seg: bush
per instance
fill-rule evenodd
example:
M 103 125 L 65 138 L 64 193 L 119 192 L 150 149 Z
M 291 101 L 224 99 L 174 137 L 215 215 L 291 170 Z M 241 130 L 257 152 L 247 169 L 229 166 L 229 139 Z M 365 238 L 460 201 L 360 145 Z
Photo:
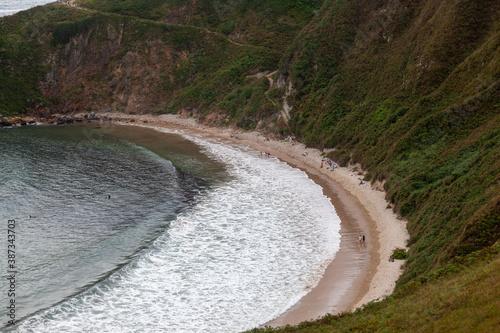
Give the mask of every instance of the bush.
M 406 250 L 401 248 L 397 248 L 393 251 L 393 255 L 392 255 L 394 259 L 403 260 L 407 258 L 408 256 L 408 254 Z
M 75 22 L 64 22 L 60 23 L 54 28 L 53 35 L 53 40 L 54 44 L 65 44 L 69 42 L 71 38 L 77 35 L 87 31 L 94 23 L 96 19 L 89 17 L 82 20 Z

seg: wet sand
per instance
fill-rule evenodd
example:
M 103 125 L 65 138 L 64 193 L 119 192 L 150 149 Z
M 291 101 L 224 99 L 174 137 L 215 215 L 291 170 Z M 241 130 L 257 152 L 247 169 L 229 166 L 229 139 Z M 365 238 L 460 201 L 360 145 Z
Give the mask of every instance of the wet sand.
M 287 163 L 306 172 L 310 178 L 323 188 L 324 194 L 330 198 L 341 220 L 341 238 L 340 249 L 336 254 L 319 283 L 296 304 L 277 318 L 263 325 L 272 327 L 297 324 L 303 321 L 315 319 L 329 313 L 335 314 L 356 309 L 371 301 L 382 299 L 391 294 L 400 275 L 403 262 L 397 261 L 392 263 L 387 260 L 396 247 L 404 248 L 408 237 L 405 221 L 400 220 L 387 205 L 385 194 L 380 188 L 380 184 L 368 184 L 360 187 L 359 182 L 362 177 L 358 166 L 343 168 L 328 169 L 319 167 L 322 156 L 322 151 L 307 148 L 303 145 L 284 141 L 268 140 L 258 132 L 245 132 L 232 128 L 220 128 L 206 127 L 199 124 L 192 118 L 182 118 L 176 115 L 153 116 L 149 115 L 127 115 L 116 113 L 101 114 L 111 118 L 120 118 L 122 123 L 134 118 L 135 124 L 151 127 L 161 127 L 190 134 L 201 134 L 207 137 L 218 138 L 230 143 L 247 145 L 256 150 L 265 151 Z M 358 235 L 365 235 L 366 241 L 360 244 Z
M 341 237 L 340 250 L 336 253 L 335 257 L 329 265 L 318 285 L 314 288 L 295 305 L 277 318 L 263 325 L 275 327 L 289 324 L 293 325 L 323 316 L 328 313 L 334 314 L 346 311 L 359 299 L 359 295 L 367 292 L 369 284 L 379 260 L 377 231 L 373 227 L 374 223 L 357 199 L 349 194 L 341 187 L 323 175 L 305 166 L 300 166 L 284 159 L 290 165 L 301 169 L 308 173 L 309 177 L 323 188 L 324 194 L 330 198 L 341 221 Z M 359 235 L 365 235 L 365 242 L 360 243 L 358 239 Z

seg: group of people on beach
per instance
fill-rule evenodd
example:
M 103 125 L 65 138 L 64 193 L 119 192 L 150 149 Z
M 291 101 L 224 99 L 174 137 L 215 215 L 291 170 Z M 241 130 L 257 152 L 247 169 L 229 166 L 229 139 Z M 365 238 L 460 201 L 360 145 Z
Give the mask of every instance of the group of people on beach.
M 293 135 L 292 135 L 288 137 L 287 136 L 286 141 L 287 141 L 291 143 L 293 146 L 297 141 L 297 140 L 295 136 Z
M 333 170 L 338 167 L 333 163 L 331 159 L 325 158 L 324 157 L 321 161 L 320 168 L 323 168 L 325 165 L 327 170 L 330 169 L 331 171 L 335 171 Z
M 262 152 L 261 150 L 260 155 L 262 158 L 263 156 L 267 158 L 269 158 L 271 156 L 270 152 L 266 151 Z

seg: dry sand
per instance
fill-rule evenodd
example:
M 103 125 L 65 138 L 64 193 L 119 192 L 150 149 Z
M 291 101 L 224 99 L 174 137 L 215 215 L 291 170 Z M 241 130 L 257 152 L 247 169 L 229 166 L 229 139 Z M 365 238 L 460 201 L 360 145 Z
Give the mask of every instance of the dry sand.
M 358 166 L 351 166 L 332 169 L 320 168 L 323 153 L 316 149 L 306 148 L 303 144 L 274 140 L 268 140 L 259 132 L 245 132 L 232 128 L 220 128 L 206 127 L 197 123 L 195 119 L 169 115 L 154 116 L 148 115 L 126 115 L 118 113 L 99 114 L 124 121 L 134 119 L 136 124 L 172 128 L 190 133 L 204 133 L 208 136 L 222 138 L 229 141 L 247 145 L 257 150 L 266 151 L 286 162 L 307 172 L 314 181 L 323 187 L 325 193 L 331 200 L 341 220 L 341 241 L 340 250 L 326 270 L 319 284 L 315 287 L 294 306 L 286 312 L 266 325 L 273 326 L 293 325 L 303 321 L 315 319 L 329 313 L 335 314 L 356 309 L 371 301 L 380 300 L 391 294 L 402 271 L 403 261 L 388 262 L 394 248 L 406 248 L 406 243 L 409 237 L 405 221 L 398 218 L 389 207 L 380 184 L 359 185 L 363 176 Z M 359 244 L 357 237 L 364 234 L 367 242 Z

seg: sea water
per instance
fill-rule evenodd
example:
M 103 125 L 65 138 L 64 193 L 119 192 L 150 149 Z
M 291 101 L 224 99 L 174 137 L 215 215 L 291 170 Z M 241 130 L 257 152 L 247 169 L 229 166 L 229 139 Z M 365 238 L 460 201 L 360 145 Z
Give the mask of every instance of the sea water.
M 56 1 L 40 0 L 2 0 L 0 3 L 0 17 L 3 16 L 12 15 L 20 11 L 24 10 L 41 5 L 47 4 Z
M 75 126 L 0 130 L 0 169 L 2 186 L 0 190 L 0 215 L 3 223 L 16 218 L 17 266 L 16 316 L 20 320 L 15 327 L 4 327 L 5 331 L 39 332 L 236 332 L 258 326 L 272 319 L 294 304 L 316 284 L 338 249 L 340 222 L 330 201 L 305 173 L 273 158 L 266 158 L 247 147 L 195 136 L 182 136 L 123 126 L 100 128 L 93 125 L 89 127 Z M 1 304 L 2 326 L 7 325 L 6 304 Z

